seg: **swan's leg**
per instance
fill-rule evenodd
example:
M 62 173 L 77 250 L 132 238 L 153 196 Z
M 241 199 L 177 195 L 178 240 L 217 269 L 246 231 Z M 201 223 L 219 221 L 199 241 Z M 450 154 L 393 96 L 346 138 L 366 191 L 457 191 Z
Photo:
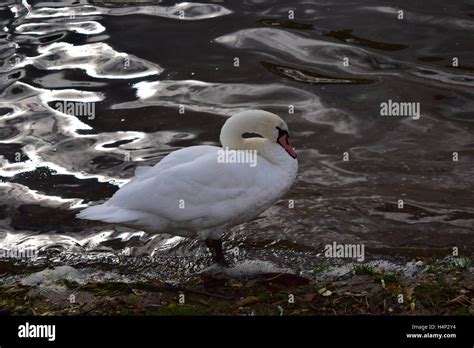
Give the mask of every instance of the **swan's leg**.
M 211 253 L 213 254 L 214 260 L 217 264 L 224 267 L 228 267 L 229 265 L 226 259 L 225 258 L 224 253 L 222 247 L 222 240 L 220 239 L 206 239 L 205 242 L 206 246 L 210 249 Z

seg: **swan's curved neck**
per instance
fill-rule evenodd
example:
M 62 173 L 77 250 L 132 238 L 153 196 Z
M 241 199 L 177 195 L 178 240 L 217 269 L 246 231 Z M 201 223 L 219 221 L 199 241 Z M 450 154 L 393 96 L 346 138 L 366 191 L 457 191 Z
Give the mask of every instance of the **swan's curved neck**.
M 222 128 L 220 136 L 220 141 L 223 148 L 227 148 L 235 150 L 256 150 L 258 155 L 275 164 L 279 164 L 283 161 L 287 160 L 286 156 L 291 159 L 277 143 L 269 138 L 270 137 L 276 138 L 277 130 L 269 130 L 267 125 L 263 124 L 253 117 L 249 116 L 250 117 L 240 117 L 236 119 L 232 118 L 227 120 L 227 121 Z M 260 134 L 263 138 L 244 138 L 241 136 L 245 133 L 253 133 Z

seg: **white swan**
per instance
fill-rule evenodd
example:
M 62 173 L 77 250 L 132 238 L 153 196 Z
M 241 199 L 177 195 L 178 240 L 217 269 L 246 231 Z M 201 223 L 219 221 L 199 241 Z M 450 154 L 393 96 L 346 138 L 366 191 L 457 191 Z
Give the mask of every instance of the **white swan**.
M 298 165 L 294 149 L 289 142 L 288 128 L 285 122 L 275 114 L 260 110 L 249 110 L 237 114 L 229 118 L 222 127 L 220 141 L 223 147 L 207 146 L 193 146 L 172 152 L 153 167 L 138 167 L 132 180 L 120 189 L 105 203 L 85 209 L 76 216 L 82 219 L 99 220 L 110 223 L 117 223 L 138 228 L 150 233 L 165 233 L 189 237 L 198 237 L 204 240 L 213 253 L 216 262 L 225 266 L 221 237 L 224 231 L 232 226 L 245 222 L 258 216 L 289 190 L 296 176 Z

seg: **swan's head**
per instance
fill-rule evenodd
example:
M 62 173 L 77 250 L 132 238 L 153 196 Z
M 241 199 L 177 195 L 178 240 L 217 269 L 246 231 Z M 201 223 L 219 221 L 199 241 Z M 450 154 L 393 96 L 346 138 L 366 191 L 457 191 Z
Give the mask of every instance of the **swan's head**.
M 295 159 L 297 156 L 295 151 L 289 140 L 289 132 L 288 127 L 285 121 L 275 114 L 261 110 L 247 110 L 234 115 L 227 120 L 221 130 L 220 139 L 222 146 L 237 149 L 244 149 L 249 142 L 256 144 L 263 139 L 270 142 L 275 143 L 282 147 L 288 155 Z

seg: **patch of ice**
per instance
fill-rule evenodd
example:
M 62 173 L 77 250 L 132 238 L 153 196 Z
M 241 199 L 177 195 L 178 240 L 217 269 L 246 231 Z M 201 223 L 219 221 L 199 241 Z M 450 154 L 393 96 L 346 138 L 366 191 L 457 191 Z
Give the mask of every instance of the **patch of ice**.
M 355 266 L 365 266 L 372 267 L 376 272 L 383 269 L 385 273 L 399 273 L 407 277 L 413 277 L 424 271 L 427 268 L 423 265 L 418 264 L 415 260 L 407 262 L 403 265 L 404 264 L 398 264 L 385 260 L 375 260 L 370 262 L 361 264 L 362 263 L 349 263 L 337 266 L 333 266 L 317 275 L 316 277 L 333 278 L 339 278 L 349 274 L 353 272 Z
M 81 273 L 73 267 L 69 266 L 60 266 L 53 269 L 46 269 L 32 274 L 27 276 L 20 281 L 22 285 L 30 285 L 49 284 L 61 279 L 64 279 L 72 281 L 76 281 L 83 277 Z

